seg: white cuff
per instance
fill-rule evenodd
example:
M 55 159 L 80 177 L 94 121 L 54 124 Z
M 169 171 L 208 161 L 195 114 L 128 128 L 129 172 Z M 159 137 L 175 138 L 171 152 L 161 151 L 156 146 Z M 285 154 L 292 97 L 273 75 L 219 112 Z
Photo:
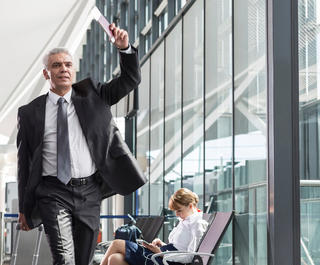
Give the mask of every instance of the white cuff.
M 129 47 L 127 49 L 123 50 L 120 50 L 119 48 L 119 52 L 129 54 L 135 53 L 133 52 L 132 51 L 131 45 L 129 42 Z

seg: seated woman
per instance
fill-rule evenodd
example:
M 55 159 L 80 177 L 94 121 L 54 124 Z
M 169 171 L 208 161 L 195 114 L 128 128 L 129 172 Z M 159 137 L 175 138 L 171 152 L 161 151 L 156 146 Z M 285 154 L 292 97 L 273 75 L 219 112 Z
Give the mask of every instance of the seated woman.
M 156 237 L 150 244 L 143 243 L 143 246 L 133 242 L 119 239 L 113 241 L 106 253 L 100 265 L 144 265 L 142 264 L 152 265 L 151 256 L 155 253 L 162 252 L 168 250 L 175 250 L 192 252 L 195 251 L 200 240 L 208 225 L 206 221 L 202 219 L 202 213 L 198 211 L 197 204 L 199 200 L 198 196 L 193 192 L 186 188 L 182 188 L 175 192 L 171 197 L 169 201 L 169 208 L 174 211 L 180 222 L 171 232 L 168 238 L 169 244 L 166 244 Z M 193 257 L 175 257 L 174 262 L 170 262 L 170 264 L 190 263 Z M 162 258 L 157 258 L 158 262 L 163 265 Z

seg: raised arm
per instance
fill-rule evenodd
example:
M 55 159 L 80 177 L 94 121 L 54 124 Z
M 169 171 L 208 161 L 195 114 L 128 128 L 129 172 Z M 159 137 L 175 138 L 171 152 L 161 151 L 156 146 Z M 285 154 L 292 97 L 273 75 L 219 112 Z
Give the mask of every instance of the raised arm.
M 110 24 L 110 30 L 112 31 L 115 38 L 115 42 L 114 45 L 119 49 L 120 59 L 120 76 L 113 79 L 107 83 L 98 83 L 97 86 L 98 92 L 100 96 L 108 105 L 112 105 L 117 103 L 120 99 L 127 95 L 132 90 L 137 88 L 141 80 L 141 76 L 137 49 L 129 44 L 128 33 L 124 30 L 117 28 L 114 24 Z
M 122 98 L 128 94 L 133 90 L 137 88 L 141 80 L 140 72 L 140 68 L 138 58 L 137 50 L 131 46 L 131 48 L 134 53 L 128 54 L 120 52 L 120 67 L 121 71 L 120 76 L 113 79 L 107 83 L 98 83 L 97 88 L 98 92 L 100 96 L 106 103 L 106 104 L 111 105 L 115 104 Z

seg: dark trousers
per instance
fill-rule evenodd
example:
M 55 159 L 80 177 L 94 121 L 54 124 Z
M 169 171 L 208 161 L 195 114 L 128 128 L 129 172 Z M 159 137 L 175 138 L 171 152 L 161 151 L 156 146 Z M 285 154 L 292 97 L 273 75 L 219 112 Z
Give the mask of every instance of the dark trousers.
M 56 177 L 45 177 L 36 190 L 36 195 L 41 216 L 51 251 L 54 265 L 60 265 L 64 264 L 73 265 L 86 265 L 90 264 L 93 256 L 99 230 L 100 218 L 101 194 L 99 185 L 94 176 L 90 176 L 86 185 L 71 186 L 70 184 L 66 185 L 62 184 Z

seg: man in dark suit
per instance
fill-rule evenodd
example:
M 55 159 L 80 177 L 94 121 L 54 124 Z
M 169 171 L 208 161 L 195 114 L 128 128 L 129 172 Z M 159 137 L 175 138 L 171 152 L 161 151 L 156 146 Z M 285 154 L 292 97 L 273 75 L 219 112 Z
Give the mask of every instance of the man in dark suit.
M 43 222 L 51 250 L 54 264 L 68 264 L 87 265 L 91 262 L 99 229 L 101 200 L 117 193 L 124 195 L 132 192 L 144 184 L 146 180 L 126 145 L 121 138 L 119 131 L 112 119 L 110 107 L 138 86 L 140 82 L 140 68 L 136 49 L 129 44 L 127 32 L 118 28 L 112 23 L 109 28 L 114 33 L 116 47 L 120 50 L 120 61 L 121 75 L 107 83 L 95 83 L 89 78 L 76 83 L 72 84 L 75 75 L 75 71 L 70 53 L 65 48 L 55 48 L 44 57 L 45 68 L 42 75 L 50 82 L 51 87 L 48 94 L 40 96 L 28 104 L 19 108 L 18 113 L 18 133 L 17 137 L 18 159 L 19 220 L 22 230 L 28 230 Z

